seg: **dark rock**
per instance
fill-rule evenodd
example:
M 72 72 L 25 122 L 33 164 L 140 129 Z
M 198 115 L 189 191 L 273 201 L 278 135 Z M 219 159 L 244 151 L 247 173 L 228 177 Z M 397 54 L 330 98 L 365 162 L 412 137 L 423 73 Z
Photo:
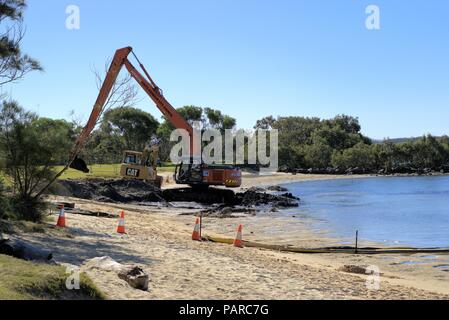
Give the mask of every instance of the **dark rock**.
M 247 190 L 246 192 L 236 194 L 235 201 L 235 205 L 250 206 L 258 206 L 270 204 L 270 205 L 280 207 L 298 207 L 298 198 L 294 197 L 291 193 L 287 193 L 282 195 L 275 195 L 266 193 L 262 193 L 251 190 Z
M 335 169 L 331 167 L 327 167 L 329 168 L 326 168 L 326 173 L 329 174 L 335 174 Z
M 409 166 L 403 165 L 399 165 L 401 166 L 396 166 L 392 168 L 392 172 L 394 173 L 405 174 L 410 174 L 415 173 L 415 172 L 419 174 L 421 173 L 419 169 L 414 169 Z
M 66 196 L 70 196 L 78 198 L 106 202 L 116 202 L 120 203 L 139 202 L 155 202 L 163 200 L 162 195 L 162 191 L 151 183 L 138 180 L 123 179 L 117 180 L 89 179 L 91 180 L 62 180 L 58 181 L 59 186 L 54 193 L 58 195 Z
M 162 192 L 162 196 L 166 201 L 173 202 L 196 202 L 206 204 L 215 204 L 219 203 L 226 204 L 235 204 L 235 195 L 234 191 L 226 189 L 222 189 L 210 188 L 203 190 L 197 190 L 193 188 L 181 188 L 179 189 L 167 189 Z
M 106 180 L 97 179 L 93 180 L 63 180 L 58 183 L 64 188 L 63 196 L 70 196 L 78 198 L 107 202 L 128 203 L 151 202 L 195 202 L 205 204 L 223 204 L 229 206 L 235 206 L 254 207 L 264 205 L 269 205 L 279 207 L 294 207 L 298 206 L 298 198 L 294 197 L 291 193 L 285 193 L 281 195 L 266 193 L 265 189 L 257 187 L 251 188 L 244 192 L 236 193 L 232 190 L 215 188 L 201 189 L 190 188 L 168 189 L 162 191 L 158 188 L 150 183 L 137 180 Z M 284 187 L 274 186 L 271 190 L 280 192 L 287 191 Z
M 288 189 L 284 187 L 277 185 L 273 186 L 270 186 L 266 189 L 269 191 L 281 192 L 285 192 L 289 190 Z

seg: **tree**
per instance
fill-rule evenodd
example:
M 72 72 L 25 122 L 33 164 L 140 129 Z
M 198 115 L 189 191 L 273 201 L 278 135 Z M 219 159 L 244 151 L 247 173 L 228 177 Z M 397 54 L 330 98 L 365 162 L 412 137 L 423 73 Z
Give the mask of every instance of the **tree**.
M 205 107 L 204 112 L 208 121 L 207 126 L 212 128 L 217 129 L 222 131 L 228 129 L 232 129 L 235 127 L 236 123 L 236 119 L 231 117 L 227 115 L 223 115 L 221 111 L 210 108 L 206 108 Z
M 14 188 L 14 195 L 11 201 L 12 207 L 19 218 L 36 222 L 41 220 L 43 213 L 44 205 L 40 198 L 36 194 L 40 186 L 44 183 L 48 182 L 55 175 L 52 170 L 52 166 L 57 160 L 58 155 L 68 152 L 67 147 L 64 143 L 60 144 L 61 137 L 57 127 L 51 126 L 43 126 L 42 123 L 34 113 L 27 112 L 15 102 L 3 102 L 0 112 L 0 152 L 2 159 L 0 160 L 4 165 L 4 173 L 12 180 Z
M 4 184 L 2 179 L 0 177 L 0 219 L 8 219 L 11 213 L 10 208 L 10 203 L 8 198 L 6 197 Z
M 203 113 L 203 109 L 200 107 L 189 105 L 191 106 L 186 106 L 176 109 L 179 114 L 191 125 L 196 122 L 204 123 Z M 165 141 L 169 141 L 171 133 L 175 128 L 167 118 L 166 120 L 164 116 L 164 121 L 159 127 L 157 131 L 158 136 Z
M 67 154 L 72 146 L 77 134 L 77 129 L 74 124 L 65 120 L 45 118 L 46 117 L 38 117 L 33 122 L 33 126 L 40 134 L 43 140 L 51 142 L 59 148 L 60 152 L 52 155 L 51 165 L 65 165 L 67 160 Z
M 143 150 L 150 140 L 152 135 L 156 134 L 157 129 L 159 125 L 158 121 L 150 114 L 139 109 L 128 107 L 122 107 L 120 108 L 108 110 L 104 115 L 101 127 L 101 131 L 108 135 L 113 136 L 115 135 L 123 139 L 125 149 L 132 150 Z
M 204 123 L 203 110 L 201 107 L 199 107 L 192 105 L 188 105 L 177 109 L 178 113 L 191 125 L 195 122 L 199 122 Z
M 393 168 L 397 167 L 400 163 L 398 146 L 391 141 L 387 139 L 382 142 L 384 143 L 378 144 L 373 146 L 373 152 L 375 157 L 376 167 L 380 169 L 380 168 L 384 170 L 384 173 L 388 173 L 392 172 Z
M 222 130 L 226 130 L 226 129 L 230 130 L 235 128 L 237 124 L 236 119 L 232 117 L 227 115 L 223 115 L 223 117 L 221 123 L 220 129 Z
M 123 138 L 117 135 L 111 135 L 101 130 L 97 130 L 92 133 L 91 137 L 87 143 L 85 149 L 81 153 L 80 157 L 85 160 L 89 163 L 102 164 L 119 163 L 122 159 L 122 153 L 125 148 Z
M 86 144 L 80 155 L 84 159 L 92 163 L 114 163 L 121 160 L 122 150 L 130 148 L 138 150 L 142 144 L 141 142 L 136 144 L 132 138 L 136 130 L 131 128 L 133 122 L 139 128 L 147 120 L 148 114 L 132 107 L 138 103 L 138 89 L 131 75 L 128 72 L 126 75 L 118 76 L 114 83 L 104 104 L 100 114 L 97 119 L 96 125 L 101 123 L 102 128 L 94 130 L 87 139 Z M 102 72 L 94 67 L 92 71 L 94 75 L 97 88 L 100 91 L 108 73 L 112 60 L 108 59 L 105 63 Z M 77 120 L 73 120 L 76 132 L 83 128 L 81 119 L 72 111 L 72 116 Z M 120 114 L 127 118 L 120 122 Z M 157 122 L 150 114 L 151 122 Z M 132 129 L 134 133 L 128 131 Z M 103 118 L 107 115 L 108 119 Z M 140 120 L 139 115 L 143 117 Z
M 359 143 L 370 145 L 371 140 L 363 136 L 360 132 L 360 125 L 357 118 L 344 115 L 340 115 L 328 120 L 322 120 L 318 118 L 292 117 L 279 117 L 275 119 L 271 116 L 258 120 L 254 128 L 257 129 L 277 129 L 279 134 L 279 164 L 288 166 L 294 168 L 308 167 L 323 168 L 330 166 L 332 154 L 334 150 L 341 151 L 352 147 Z
M 412 147 L 411 145 L 412 152 L 410 156 L 413 165 L 418 168 L 431 168 L 436 169 L 442 166 L 444 161 L 444 149 L 442 145 L 438 142 L 436 138 L 430 135 L 421 137 L 421 139 L 415 142 L 412 142 Z
M 368 170 L 375 168 L 375 158 L 370 145 L 365 144 L 361 142 L 353 147 L 340 151 L 335 150 L 332 156 L 332 166 L 345 169 L 359 167 L 357 168 Z
M 170 150 L 175 143 L 170 141 L 171 134 L 175 128 L 164 116 L 164 120 L 158 128 L 157 131 L 157 135 L 161 140 L 161 144 L 160 148 L 159 153 L 160 158 L 164 161 L 169 161 Z M 181 107 L 176 109 L 179 114 L 191 125 L 196 122 L 204 123 L 203 112 L 203 108 L 191 105 L 187 106 Z
M 440 142 L 442 146 L 443 157 L 444 159 L 443 161 L 444 165 L 448 166 L 449 164 L 449 137 L 445 135 L 440 140 Z
M 135 106 L 138 102 L 137 95 L 138 97 L 138 90 L 135 82 L 131 75 L 128 72 L 126 75 L 122 76 L 119 75 L 115 81 L 107 98 L 103 107 L 102 114 L 106 113 L 109 110 L 117 108 L 131 107 Z M 108 59 L 105 64 L 102 72 L 97 69 L 93 69 L 93 71 L 96 83 L 97 89 L 100 90 L 108 73 L 112 60 Z M 99 117 L 99 122 L 101 121 L 101 117 Z
M 304 162 L 305 166 L 311 168 L 326 168 L 330 166 L 331 162 L 332 153 L 333 151 L 331 147 L 323 143 L 315 143 L 317 144 L 307 145 L 303 146 Z
M 221 113 L 221 111 L 208 108 L 202 108 L 197 106 L 190 105 L 175 109 L 191 126 L 195 122 L 200 122 L 203 129 L 212 128 L 222 131 L 235 128 L 236 124 L 236 119 L 230 116 Z M 170 141 L 170 136 L 174 129 L 173 125 L 166 119 L 159 127 L 156 134 L 161 138 L 162 142 L 160 150 L 160 157 L 165 160 L 168 160 L 171 147 L 174 143 Z
M 358 118 L 346 115 L 338 115 L 332 119 L 324 121 L 332 127 L 336 127 L 335 126 L 340 128 L 344 131 L 348 133 L 359 133 L 361 129 Z
M 255 130 L 259 129 L 268 130 L 272 129 L 276 121 L 276 119 L 272 116 L 268 116 L 256 121 L 256 125 L 254 127 Z
M 26 2 L 23 0 L 0 0 L 0 22 L 1 26 L 0 37 L 0 86 L 16 81 L 22 78 L 30 72 L 36 70 L 41 71 L 43 70 L 39 62 L 27 55 L 22 53 L 21 44 L 25 34 L 23 26 L 23 12 L 26 7 Z

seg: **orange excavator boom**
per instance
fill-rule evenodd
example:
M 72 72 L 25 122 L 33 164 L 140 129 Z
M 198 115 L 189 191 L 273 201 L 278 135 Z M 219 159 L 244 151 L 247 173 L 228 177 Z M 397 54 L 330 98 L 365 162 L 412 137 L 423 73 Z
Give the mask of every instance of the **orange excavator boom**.
M 175 171 L 176 182 L 182 184 L 187 184 L 197 186 L 222 185 L 229 187 L 238 187 L 241 183 L 241 174 L 240 170 L 231 166 L 209 166 L 201 163 L 199 166 L 193 164 L 193 157 L 199 154 L 197 144 L 194 143 L 194 132 L 192 127 L 165 98 L 162 92 L 152 79 L 143 65 L 133 51 L 131 47 L 127 47 L 117 50 L 115 54 L 88 121 L 78 138 L 70 154 L 69 165 L 60 174 L 66 170 L 69 166 L 78 170 L 89 172 L 85 163 L 77 157 L 86 143 L 90 135 L 94 129 L 103 111 L 106 102 L 121 69 L 124 65 L 127 70 L 152 100 L 168 121 L 177 129 L 184 129 L 188 134 L 190 138 L 190 163 L 178 165 Z M 140 67 L 143 71 L 144 75 L 135 68 L 128 58 L 131 52 L 138 62 Z
M 151 78 L 142 63 L 136 58 L 148 79 L 145 78 L 133 65 L 128 59 L 129 54 L 133 52 L 131 47 L 127 47 L 117 50 L 112 61 L 92 111 L 87 123 L 76 141 L 75 145 L 71 152 L 71 161 L 73 161 L 80 152 L 84 146 L 97 123 L 109 95 L 123 66 L 125 66 L 127 70 L 154 102 L 167 120 L 171 122 L 174 127 L 178 129 L 183 129 L 188 132 L 190 137 L 193 137 L 193 128 L 176 110 L 164 97 L 161 90 L 157 86 Z M 193 155 L 195 150 L 194 149 L 193 139 L 191 138 L 190 145 L 190 154 Z

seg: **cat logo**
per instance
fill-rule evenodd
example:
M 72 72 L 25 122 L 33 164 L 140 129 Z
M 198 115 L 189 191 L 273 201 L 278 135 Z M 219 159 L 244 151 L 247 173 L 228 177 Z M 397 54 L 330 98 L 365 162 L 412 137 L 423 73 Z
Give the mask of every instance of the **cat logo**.
M 127 177 L 128 176 L 138 177 L 139 175 L 140 170 L 138 169 L 131 168 L 127 168 L 126 173 Z

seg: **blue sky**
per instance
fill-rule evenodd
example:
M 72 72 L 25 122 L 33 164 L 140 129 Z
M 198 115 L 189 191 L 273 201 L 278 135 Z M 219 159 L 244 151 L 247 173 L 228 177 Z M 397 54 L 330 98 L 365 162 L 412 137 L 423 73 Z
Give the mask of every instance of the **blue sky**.
M 4 89 L 25 107 L 52 118 L 69 118 L 70 110 L 86 120 L 97 95 L 92 66 L 102 67 L 118 47 L 131 45 L 149 70 L 153 78 L 164 91 L 166 98 L 176 107 L 193 104 L 199 106 L 217 108 L 236 118 L 239 127 L 251 128 L 257 119 L 267 115 L 317 116 L 327 118 L 343 113 L 359 117 L 364 133 L 373 138 L 418 136 L 425 133 L 449 135 L 449 2 L 445 0 L 413 1 L 309 0 L 305 1 L 221 0 L 160 1 L 137 0 L 119 1 L 97 0 L 47 1 L 29 0 L 25 17 L 27 32 L 23 50 L 42 62 L 45 73 L 33 73 L 21 82 Z M 370 3 L 380 7 L 381 31 L 365 29 L 365 9 Z M 79 5 L 81 15 L 81 30 L 65 29 L 66 7 L 71 4 Z M 160 115 L 151 101 L 144 97 L 138 106 L 160 119 Z

